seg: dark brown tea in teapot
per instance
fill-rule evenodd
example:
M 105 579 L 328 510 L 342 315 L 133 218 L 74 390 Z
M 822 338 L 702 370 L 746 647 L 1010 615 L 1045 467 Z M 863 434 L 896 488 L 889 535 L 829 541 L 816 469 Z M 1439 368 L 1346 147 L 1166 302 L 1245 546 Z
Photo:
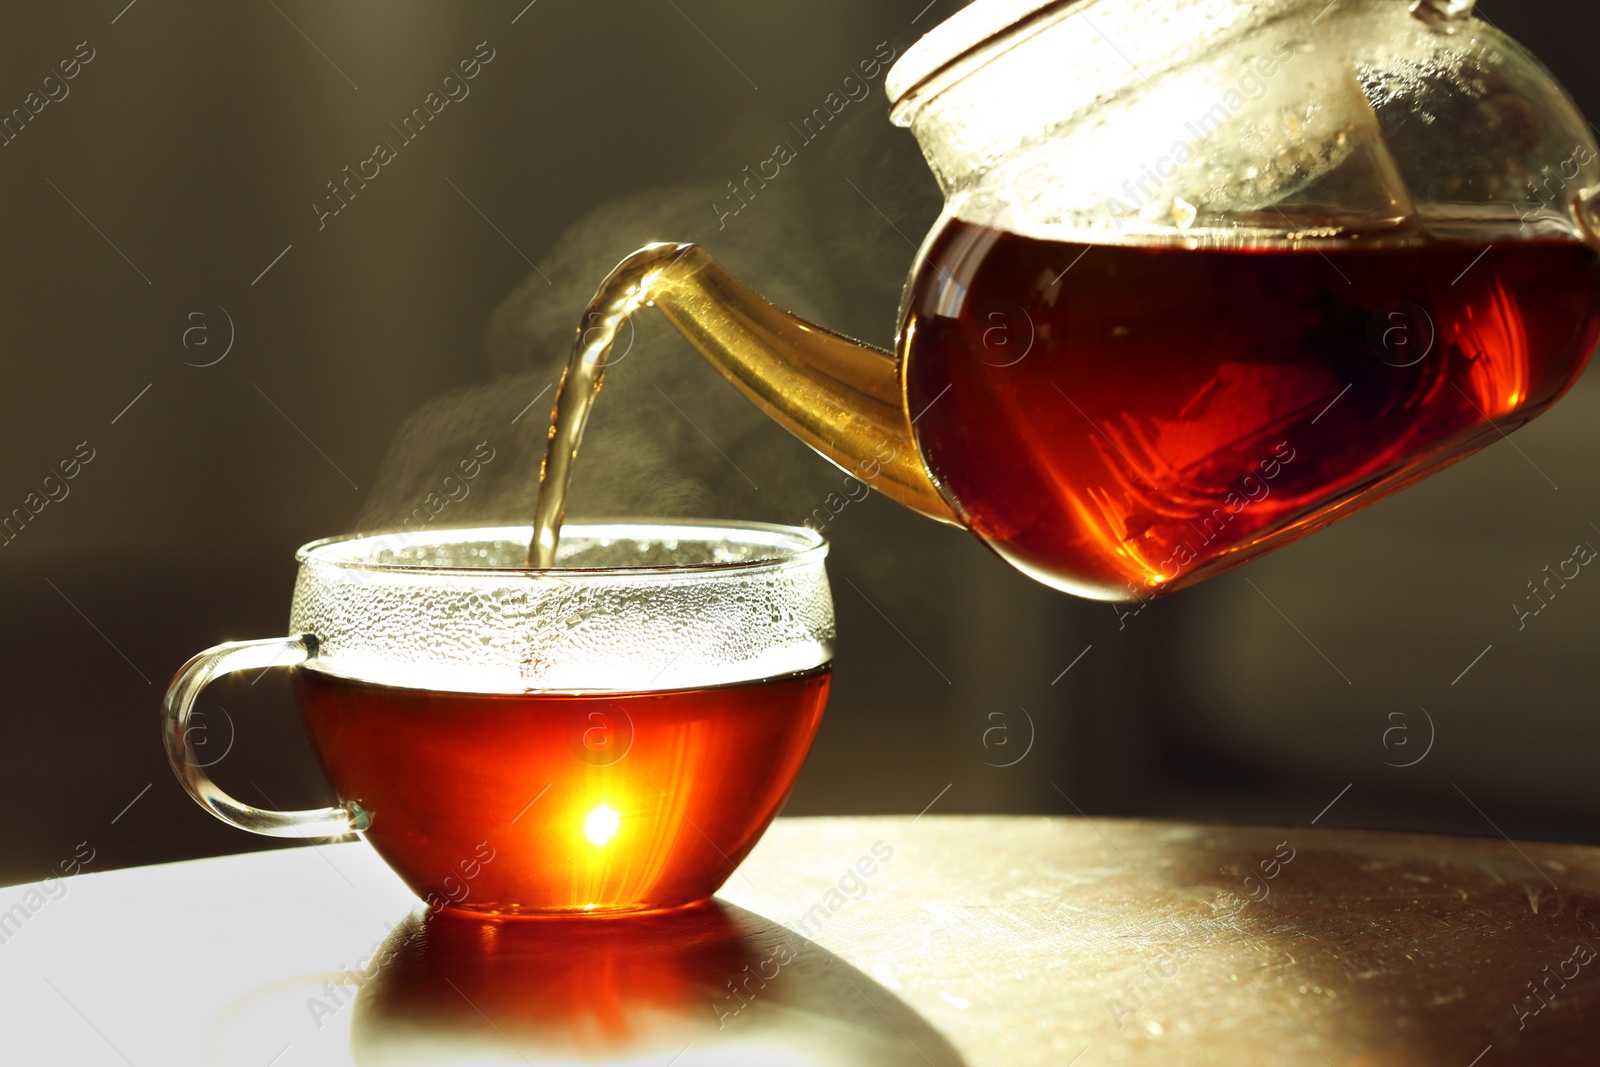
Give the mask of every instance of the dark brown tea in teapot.
M 1557 238 L 1516 239 L 1515 231 L 1379 242 L 1191 250 L 1167 245 L 1086 245 L 1027 238 L 951 220 L 928 249 L 912 282 L 904 328 L 908 406 L 928 469 L 965 520 L 1007 560 L 1041 581 L 1078 595 L 1119 601 L 1180 588 L 1300 537 L 1483 447 L 1545 410 L 1575 382 L 1600 338 L 1600 257 L 1587 245 Z

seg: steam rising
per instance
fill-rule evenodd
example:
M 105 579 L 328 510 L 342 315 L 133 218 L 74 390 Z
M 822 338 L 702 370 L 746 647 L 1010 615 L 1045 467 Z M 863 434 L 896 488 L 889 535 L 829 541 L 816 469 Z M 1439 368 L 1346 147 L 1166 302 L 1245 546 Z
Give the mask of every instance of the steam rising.
M 729 270 L 771 300 L 823 325 L 887 348 L 892 344 L 895 310 L 915 249 L 938 213 L 939 193 L 908 135 L 890 126 L 879 109 L 862 107 L 841 118 L 773 181 L 746 187 L 749 204 L 720 230 L 713 205 L 729 199 L 728 181 L 744 174 L 651 190 L 606 205 L 573 224 L 539 261 L 544 277 L 533 273 L 496 308 L 484 332 L 492 382 L 431 401 L 410 416 L 398 432 L 357 525 L 364 530 L 531 520 L 554 393 L 583 310 L 600 282 L 620 259 L 651 240 L 693 241 L 702 244 Z M 631 347 L 624 331 L 574 470 L 568 518 L 625 516 L 735 518 L 802 524 L 828 493 L 838 492 L 844 475 L 772 423 L 717 375 L 655 311 L 635 314 Z M 753 158 L 785 127 L 781 120 L 752 117 L 735 135 L 736 151 L 712 154 L 719 159 Z

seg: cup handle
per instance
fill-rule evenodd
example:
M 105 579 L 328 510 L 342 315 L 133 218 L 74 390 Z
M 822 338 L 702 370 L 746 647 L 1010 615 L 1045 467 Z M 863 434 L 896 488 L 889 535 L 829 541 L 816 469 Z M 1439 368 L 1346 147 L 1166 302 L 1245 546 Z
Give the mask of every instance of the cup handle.
M 163 739 L 172 771 L 196 802 L 221 820 L 240 829 L 265 836 L 295 838 L 327 838 L 369 829 L 370 815 L 354 800 L 335 807 L 285 812 L 259 809 L 240 802 L 216 785 L 206 773 L 189 737 L 192 706 L 202 691 L 214 678 L 234 672 L 302 664 L 315 654 L 316 636 L 304 633 L 298 636 L 221 644 L 195 656 L 176 675 L 165 696 L 162 714 Z

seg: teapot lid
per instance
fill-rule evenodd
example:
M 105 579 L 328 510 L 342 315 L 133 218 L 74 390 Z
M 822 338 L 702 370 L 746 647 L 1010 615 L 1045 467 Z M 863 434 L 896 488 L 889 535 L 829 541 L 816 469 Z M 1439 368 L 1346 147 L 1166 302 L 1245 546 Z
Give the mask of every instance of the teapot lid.
M 889 71 L 884 84 L 892 105 L 891 118 L 899 126 L 909 126 L 918 103 L 936 92 L 959 61 L 992 44 L 1000 51 L 1061 18 L 1084 0 L 975 0 L 921 37 Z

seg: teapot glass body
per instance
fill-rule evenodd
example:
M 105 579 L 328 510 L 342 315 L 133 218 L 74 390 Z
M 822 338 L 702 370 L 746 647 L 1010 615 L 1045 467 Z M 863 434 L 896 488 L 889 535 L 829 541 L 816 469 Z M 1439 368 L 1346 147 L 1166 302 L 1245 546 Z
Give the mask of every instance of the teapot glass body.
M 914 50 L 896 72 L 897 118 L 915 130 L 949 197 L 946 215 L 923 248 L 906 295 L 898 353 L 920 456 L 957 515 L 1008 560 L 1048 584 L 1097 599 L 1143 597 L 1196 582 L 1336 520 L 1477 450 L 1547 409 L 1573 384 L 1600 338 L 1600 267 L 1586 215 L 1598 158 L 1589 127 L 1546 72 L 1466 8 L 1379 0 L 1255 4 L 1107 2 L 1047 6 L 934 71 Z

